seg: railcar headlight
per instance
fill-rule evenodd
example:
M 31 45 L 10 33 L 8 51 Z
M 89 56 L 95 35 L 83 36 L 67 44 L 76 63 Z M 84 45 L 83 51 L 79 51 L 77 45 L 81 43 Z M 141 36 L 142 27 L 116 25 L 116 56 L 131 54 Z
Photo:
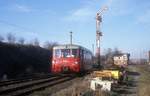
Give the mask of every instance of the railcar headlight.
M 54 64 L 58 63 L 58 61 L 53 60 L 52 63 Z
M 77 60 L 75 63 L 74 61 L 74 64 L 78 64 Z

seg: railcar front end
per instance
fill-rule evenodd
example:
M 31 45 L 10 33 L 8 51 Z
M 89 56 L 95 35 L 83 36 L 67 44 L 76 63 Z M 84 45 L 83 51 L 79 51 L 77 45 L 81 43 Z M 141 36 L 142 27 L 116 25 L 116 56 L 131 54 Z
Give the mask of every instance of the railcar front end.
M 53 53 L 52 68 L 52 72 L 54 73 L 58 73 L 69 72 L 78 73 L 80 70 L 80 62 L 79 53 L 79 49 L 77 48 L 62 48 L 62 46 L 58 47 L 56 47 L 53 49 Z

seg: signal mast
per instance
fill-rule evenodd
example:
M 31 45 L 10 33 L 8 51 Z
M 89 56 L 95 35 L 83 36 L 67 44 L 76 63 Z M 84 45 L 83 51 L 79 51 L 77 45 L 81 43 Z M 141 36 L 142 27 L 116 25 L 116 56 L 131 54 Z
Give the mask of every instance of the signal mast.
M 101 61 L 100 54 L 100 38 L 102 35 L 102 33 L 100 29 L 100 24 L 102 21 L 102 16 L 103 12 L 107 10 L 108 8 L 109 7 L 105 6 L 103 8 L 99 10 L 96 14 L 96 62 L 100 68 Z

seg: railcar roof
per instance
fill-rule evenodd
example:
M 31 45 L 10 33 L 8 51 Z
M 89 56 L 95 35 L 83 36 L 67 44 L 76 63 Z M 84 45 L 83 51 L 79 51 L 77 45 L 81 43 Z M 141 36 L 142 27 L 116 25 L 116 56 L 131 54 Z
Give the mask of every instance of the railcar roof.
M 71 44 L 66 44 L 62 45 L 58 45 L 53 48 L 56 49 L 70 49 L 71 48 L 76 49 L 81 47 L 82 46 Z
M 54 49 L 76 49 L 80 48 L 88 51 L 92 53 L 91 51 L 86 48 L 79 45 L 71 44 L 65 44 L 61 45 L 58 45 L 53 48 Z

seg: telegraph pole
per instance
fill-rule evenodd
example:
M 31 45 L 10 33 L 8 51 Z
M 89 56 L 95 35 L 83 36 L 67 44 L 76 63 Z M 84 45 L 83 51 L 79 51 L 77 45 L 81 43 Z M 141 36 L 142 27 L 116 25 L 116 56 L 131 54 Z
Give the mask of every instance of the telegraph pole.
M 148 51 L 148 62 L 150 65 L 150 51 Z
M 73 32 L 71 30 L 70 35 L 70 43 L 72 46 L 72 34 Z
M 92 49 L 94 55 L 94 44 L 92 44 Z

